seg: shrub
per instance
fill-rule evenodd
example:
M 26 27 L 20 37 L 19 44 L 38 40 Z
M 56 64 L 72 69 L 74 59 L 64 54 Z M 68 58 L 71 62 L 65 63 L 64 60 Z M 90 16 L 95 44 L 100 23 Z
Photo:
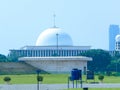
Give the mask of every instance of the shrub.
M 37 81 L 41 81 L 42 83 L 43 79 L 43 76 L 37 76 Z
M 4 77 L 4 81 L 8 82 L 12 80 L 11 79 L 10 77 Z
M 98 78 L 100 81 L 103 81 L 104 77 L 103 75 L 99 75 Z
M 112 76 L 120 76 L 120 73 L 118 72 L 112 72 Z

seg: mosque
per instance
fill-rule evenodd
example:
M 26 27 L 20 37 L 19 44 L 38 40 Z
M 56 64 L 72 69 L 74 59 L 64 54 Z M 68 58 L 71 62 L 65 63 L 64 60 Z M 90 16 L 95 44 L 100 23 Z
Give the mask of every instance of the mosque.
M 111 51 L 109 51 L 109 52 L 111 56 L 115 56 L 116 54 L 120 54 L 120 34 L 117 34 L 114 39 L 115 41 L 114 46 L 115 44 L 115 50 Z
M 118 34 L 117 36 L 116 34 L 115 41 L 115 49 L 116 51 L 120 51 L 120 34 Z
M 49 28 L 45 30 L 41 33 L 40 34 L 36 42 L 36 45 L 34 46 L 25 46 L 19 49 L 10 49 L 10 56 L 15 55 L 16 55 L 20 58 L 18 58 L 19 61 L 23 61 L 33 66 L 48 72 L 52 73 L 56 72 L 60 73 L 65 72 L 70 72 L 73 68 L 77 68 L 82 70 L 84 73 L 87 69 L 87 63 L 88 61 L 92 61 L 92 58 L 83 56 L 79 56 L 81 55 L 81 53 L 85 52 L 91 48 L 91 46 L 74 46 L 73 43 L 72 38 L 67 33 L 63 31 L 63 29 L 56 27 L 52 27 L 54 28 Z

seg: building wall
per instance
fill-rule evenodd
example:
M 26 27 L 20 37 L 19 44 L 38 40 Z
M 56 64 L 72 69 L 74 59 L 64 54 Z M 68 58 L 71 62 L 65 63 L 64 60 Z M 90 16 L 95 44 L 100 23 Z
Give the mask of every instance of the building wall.
M 84 61 L 76 60 L 57 60 L 59 61 L 55 60 L 40 60 L 34 61 L 36 60 L 32 61 L 27 61 L 25 62 L 33 66 L 46 71 L 52 73 L 62 73 L 60 72 L 66 73 L 70 72 L 73 68 L 77 68 L 83 71 L 83 72 L 87 70 L 85 70 L 83 69 L 86 68 L 87 69 L 87 61 L 82 60 Z
M 116 51 L 120 51 L 120 42 L 116 42 L 115 49 Z
M 17 55 L 15 56 L 24 57 L 42 57 L 57 56 L 80 56 L 81 53 L 85 52 L 90 49 L 90 46 L 59 46 L 57 49 L 56 46 L 27 46 L 20 49 L 16 50 L 13 49 L 12 51 L 11 49 L 9 55 L 12 56 Z

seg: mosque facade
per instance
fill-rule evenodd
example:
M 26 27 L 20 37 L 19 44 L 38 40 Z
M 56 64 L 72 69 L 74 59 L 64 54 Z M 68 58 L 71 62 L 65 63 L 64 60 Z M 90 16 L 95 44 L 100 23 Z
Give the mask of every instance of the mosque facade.
M 81 53 L 85 52 L 91 48 L 91 46 L 74 46 L 73 43 L 72 39 L 68 34 L 64 32 L 59 28 L 50 28 L 46 30 L 41 33 L 38 38 L 36 42 L 36 45 L 34 46 L 25 46 L 19 49 L 11 49 L 10 51 L 10 55 L 14 55 L 14 54 L 20 57 L 42 57 L 57 56 L 55 55 L 60 56 L 80 56 Z
M 87 69 L 87 62 L 92 60 L 92 58 L 80 56 L 81 54 L 85 52 L 91 48 L 91 46 L 75 46 L 73 45 L 73 41 L 71 37 L 61 29 L 56 27 L 52 27 L 54 28 L 49 28 L 45 30 L 41 33 L 40 34 L 36 42 L 36 45 L 34 46 L 25 46 L 19 49 L 10 49 L 10 53 L 9 54 L 10 56 L 15 55 L 17 55 L 18 56 L 20 61 L 24 61 L 33 66 L 46 71 L 51 72 L 70 72 L 73 68 L 77 68 L 83 70 L 81 71 L 86 71 Z

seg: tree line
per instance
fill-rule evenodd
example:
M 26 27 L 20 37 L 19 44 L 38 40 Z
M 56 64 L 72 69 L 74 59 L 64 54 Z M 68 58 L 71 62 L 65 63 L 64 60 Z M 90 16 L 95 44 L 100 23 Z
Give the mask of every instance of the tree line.
M 83 56 L 92 57 L 93 60 L 92 61 L 88 61 L 88 70 L 94 71 L 97 72 L 109 72 L 110 71 L 115 72 L 119 72 L 120 70 L 120 54 L 117 54 L 113 56 L 110 55 L 109 51 L 107 51 L 100 49 L 90 49 L 92 50 L 88 50 L 88 51 L 81 54 L 79 55 Z

